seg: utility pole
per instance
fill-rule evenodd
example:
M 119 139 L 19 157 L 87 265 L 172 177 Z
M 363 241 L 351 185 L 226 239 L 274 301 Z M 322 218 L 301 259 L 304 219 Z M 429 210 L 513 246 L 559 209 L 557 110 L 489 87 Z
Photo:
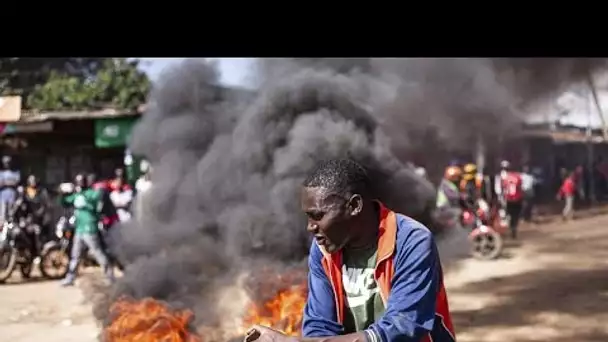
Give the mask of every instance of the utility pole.
M 487 152 L 485 143 L 484 138 L 481 133 L 478 133 L 476 139 L 475 158 L 478 171 L 478 176 L 482 176 L 485 192 L 483 195 L 486 199 L 490 199 L 492 196 L 492 192 L 493 186 L 492 177 L 489 175 L 486 163 L 486 156 Z M 492 169 L 492 167 L 489 168 Z
M 590 70 L 588 70 L 587 75 L 587 83 L 593 97 L 593 99 L 600 121 L 602 125 L 603 137 L 604 141 L 608 141 L 608 125 L 604 117 L 603 111 L 597 93 L 594 80 Z
M 607 133 L 600 106 L 591 74 L 588 72 L 588 84 L 591 96 L 587 96 L 587 119 L 588 119 L 586 131 L 587 149 L 587 167 L 589 172 L 586 173 L 586 177 L 589 177 L 589 191 L 588 198 L 593 205 L 595 201 L 594 167 L 594 149 L 593 142 L 592 119 L 592 115 L 591 111 L 592 107 L 591 102 L 595 102 L 596 107 L 602 120 L 602 124 L 604 129 L 604 136 L 605 138 Z
M 476 141 L 475 156 L 477 168 L 479 172 L 483 173 L 484 171 L 486 162 L 485 157 L 486 149 L 485 151 L 485 146 L 482 135 L 481 134 L 477 134 Z

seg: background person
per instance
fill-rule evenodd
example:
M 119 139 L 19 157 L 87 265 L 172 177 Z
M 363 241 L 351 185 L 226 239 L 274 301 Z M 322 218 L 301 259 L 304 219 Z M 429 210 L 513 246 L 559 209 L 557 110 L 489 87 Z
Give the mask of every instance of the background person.
M 17 196 L 17 187 L 21 181 L 21 175 L 19 171 L 14 169 L 12 163 L 12 158 L 9 156 L 2 156 L 2 169 L 0 172 L 0 218 L 3 223 L 6 219 L 8 214 L 16 200 Z

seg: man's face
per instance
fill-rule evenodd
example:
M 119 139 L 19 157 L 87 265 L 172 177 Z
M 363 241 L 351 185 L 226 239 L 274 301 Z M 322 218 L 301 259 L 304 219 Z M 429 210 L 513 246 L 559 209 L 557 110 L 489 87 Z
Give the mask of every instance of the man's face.
M 301 205 L 302 209 L 307 216 L 308 221 L 307 230 L 313 235 L 320 246 L 324 247 L 327 252 L 332 253 L 341 249 L 348 243 L 352 236 L 353 231 L 352 221 L 353 217 L 357 215 L 359 211 L 353 212 L 351 204 L 348 199 L 341 198 L 335 195 L 328 194 L 326 190 L 318 187 L 310 188 L 302 188 L 301 199 Z
M 124 175 L 124 171 L 121 169 L 116 169 L 115 172 L 115 178 L 122 178 Z
M 37 180 L 35 176 L 31 175 L 27 178 L 27 185 L 31 187 L 35 187 L 37 184 Z
M 75 178 L 75 184 L 77 187 L 84 188 L 85 183 L 85 179 L 83 175 L 77 175 Z

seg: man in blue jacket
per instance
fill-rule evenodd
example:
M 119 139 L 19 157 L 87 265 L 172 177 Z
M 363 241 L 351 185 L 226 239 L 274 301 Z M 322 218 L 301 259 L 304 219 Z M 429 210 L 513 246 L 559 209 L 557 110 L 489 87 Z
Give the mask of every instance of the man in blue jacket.
M 304 312 L 302 338 L 290 337 L 264 326 L 254 326 L 245 340 L 265 342 L 309 341 L 322 342 L 395 342 L 399 341 L 454 342 L 455 337 L 443 282 L 442 270 L 436 246 L 430 231 L 420 223 L 404 215 L 393 212 L 373 197 L 371 183 L 364 168 L 353 160 L 328 160 L 319 164 L 304 181 L 301 197 L 301 205 L 308 218 L 308 231 L 316 237 L 311 246 L 309 258 L 308 297 Z

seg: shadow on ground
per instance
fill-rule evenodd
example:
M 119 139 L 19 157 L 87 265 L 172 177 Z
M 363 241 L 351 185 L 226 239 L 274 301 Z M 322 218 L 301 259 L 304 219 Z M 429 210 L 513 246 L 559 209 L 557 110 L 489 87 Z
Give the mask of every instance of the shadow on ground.
M 55 282 L 59 279 L 52 279 L 43 277 L 39 275 L 34 275 L 29 278 L 25 278 L 18 274 L 20 272 L 14 272 L 10 279 L 4 282 L 0 283 L 0 286 L 20 286 L 25 284 L 29 284 L 49 282 Z
M 562 220 L 561 215 L 563 208 L 563 204 L 559 202 L 548 205 L 544 205 L 536 210 L 537 214 L 533 220 L 536 223 L 541 224 L 545 224 L 559 222 Z M 608 214 L 608 204 L 604 203 L 599 203 L 593 206 L 589 205 L 582 205 L 575 208 L 574 217 L 578 219 L 591 217 L 599 215 Z
M 581 341 L 608 341 L 608 328 L 605 322 L 608 318 L 608 273 L 606 269 L 608 257 L 608 234 L 606 234 L 606 220 L 599 217 L 559 225 L 530 227 L 522 232 L 522 243 L 534 250 L 530 258 L 538 256 L 550 261 L 546 268 L 529 272 L 470 283 L 453 291 L 455 295 L 491 294 L 497 299 L 480 310 L 468 310 L 454 311 L 452 315 L 458 333 L 471 332 L 478 341 L 484 341 L 483 336 L 475 336 L 482 331 L 492 332 L 496 330 L 509 331 L 525 338 L 516 338 L 517 341 L 529 341 L 550 340 L 554 342 Z M 552 337 L 544 339 L 541 334 L 541 330 Z M 552 335 L 559 331 L 559 338 Z
M 464 311 L 457 311 L 453 313 L 453 319 L 458 331 L 464 332 L 472 328 L 496 326 L 507 326 L 518 327 L 526 325 L 533 325 L 537 323 L 537 315 L 543 313 L 558 313 L 572 315 L 580 319 L 590 319 L 594 316 L 606 313 L 608 306 L 608 297 L 605 293 L 608 289 L 608 272 L 601 269 L 579 270 L 558 269 L 534 271 L 506 278 L 492 279 L 467 285 L 466 289 L 453 291 L 457 293 L 473 294 L 478 293 L 493 293 L 500 299 L 498 303 L 480 310 Z M 608 341 L 608 334 L 600 331 L 594 332 L 601 341 Z

